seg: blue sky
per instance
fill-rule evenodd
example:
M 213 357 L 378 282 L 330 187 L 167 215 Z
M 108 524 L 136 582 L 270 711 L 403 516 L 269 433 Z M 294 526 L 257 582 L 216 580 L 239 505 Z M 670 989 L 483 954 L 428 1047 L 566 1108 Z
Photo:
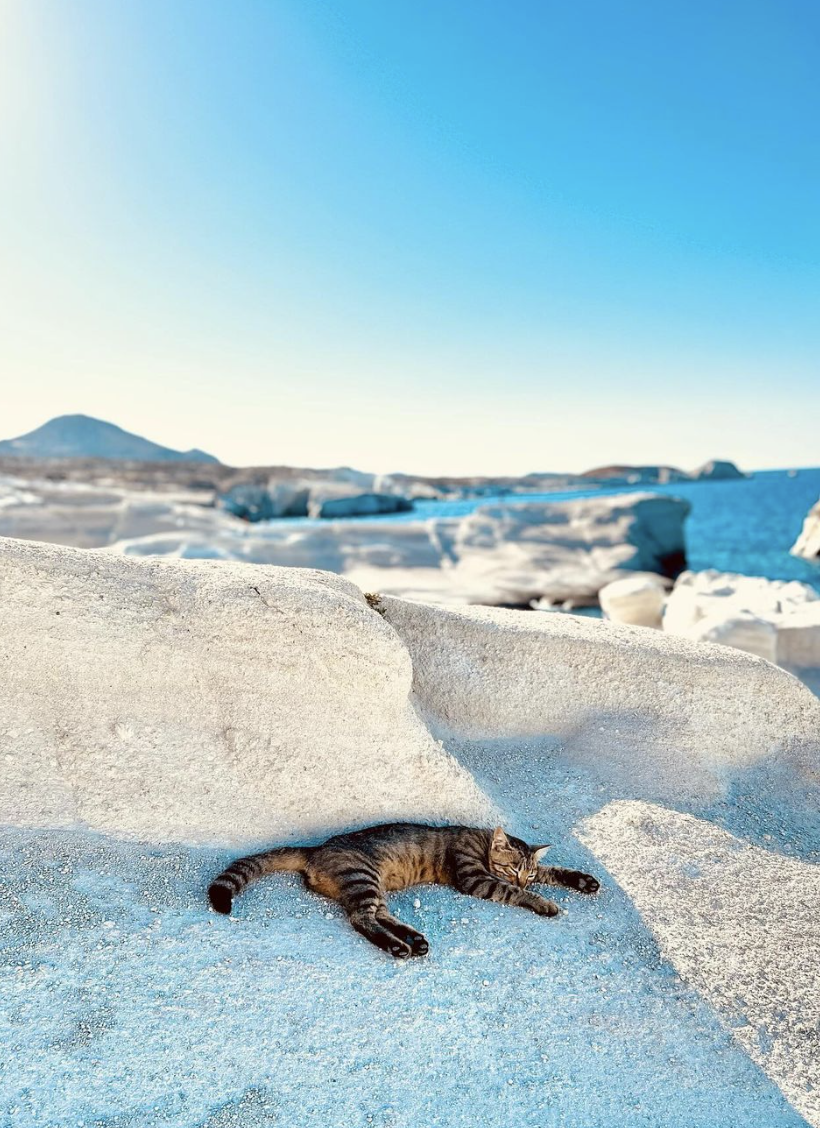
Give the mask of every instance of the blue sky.
M 378 470 L 479 474 L 574 469 L 612 461 L 669 462 L 691 467 L 712 456 L 734 458 L 746 468 L 820 463 L 820 8 L 813 2 L 698 3 L 406 0 L 5 0 L 0 13 L 0 372 L 5 389 L 2 437 L 28 430 L 58 412 L 84 410 L 178 447 L 201 446 L 234 463 L 351 464 Z

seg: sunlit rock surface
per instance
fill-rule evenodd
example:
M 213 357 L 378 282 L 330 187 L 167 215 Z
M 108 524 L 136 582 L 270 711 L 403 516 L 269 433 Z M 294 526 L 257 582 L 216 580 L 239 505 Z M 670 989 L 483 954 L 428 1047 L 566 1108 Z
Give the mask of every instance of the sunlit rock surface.
M 407 649 L 353 585 L 330 573 L 193 562 L 143 560 L 16 541 L 0 540 L 0 631 L 4 658 L 0 710 L 3 769 L 0 779 L 0 822 L 29 826 L 87 826 L 112 833 L 165 841 L 246 843 L 303 837 L 325 827 L 404 817 L 474 820 L 488 815 L 489 806 L 470 776 L 440 749 L 418 721 L 408 699 L 413 674 Z
M 165 555 L 318 568 L 342 573 L 365 590 L 373 588 L 427 601 L 526 605 L 535 598 L 595 603 L 600 587 L 628 571 L 652 571 L 674 576 L 685 566 L 684 522 L 690 506 L 684 501 L 645 493 L 556 502 L 484 506 L 462 518 L 434 518 L 423 521 L 327 520 L 321 523 L 281 524 L 264 518 L 308 513 L 314 498 L 322 516 L 354 509 L 400 510 L 408 504 L 400 497 L 349 496 L 349 482 L 327 492 L 298 480 L 274 485 L 238 485 L 223 496 L 219 507 L 193 504 L 196 495 L 43 481 L 26 482 L 0 478 L 0 535 L 69 544 L 85 548 L 102 547 L 133 556 Z
M 335 574 L 144 559 L 0 541 L 0 645 L 5 665 L 0 696 L 0 961 L 4 985 L 0 1006 L 0 1122 L 19 1128 L 129 1128 L 308 1128 L 345 1123 L 397 1128 L 575 1124 L 582 1108 L 584 1128 L 798 1128 L 813 1120 L 812 1067 L 811 955 L 814 870 L 820 844 L 816 767 L 820 750 L 820 702 L 786 672 L 747 654 L 634 627 L 486 608 L 451 609 L 363 595 Z M 503 825 L 533 842 L 552 842 L 549 861 L 596 873 L 603 887 L 595 899 L 552 888 L 563 913 L 551 920 L 424 886 L 391 897 L 391 909 L 429 937 L 430 956 L 400 966 L 361 940 L 336 908 L 286 874 L 258 883 L 225 919 L 208 911 L 204 889 L 246 838 L 264 833 L 269 844 L 396 814 L 396 803 L 409 813 Z M 697 817 L 680 835 L 662 819 L 625 846 L 606 812 L 620 799 L 660 802 Z M 713 877 L 723 863 L 739 886 L 721 899 Z M 732 856 L 749 841 L 768 858 Z
M 812 786 L 820 747 L 820 703 L 793 675 L 739 650 L 676 638 L 654 631 L 566 615 L 531 614 L 488 608 L 433 607 L 384 596 L 377 605 L 409 650 L 413 665 L 415 698 L 423 716 L 436 733 L 480 738 L 533 740 L 547 734 L 561 736 L 565 753 L 622 788 L 622 794 L 648 798 L 713 799 L 725 793 L 729 778 L 766 764 Z
M 812 508 L 806 518 L 800 535 L 792 548 L 794 554 L 811 559 L 820 558 L 820 500 Z
M 606 618 L 612 621 L 661 629 L 667 586 L 662 576 L 638 573 L 633 576 L 611 582 L 603 587 L 598 594 L 601 608 Z
M 820 866 L 759 848 L 705 821 L 645 803 L 623 802 L 607 806 L 584 825 L 580 838 L 598 856 L 634 903 L 677 972 L 710 1004 L 752 1059 L 778 1084 L 787 1098 L 812 1126 L 820 1124 Z
M 811 586 L 797 581 L 777 581 L 709 570 L 698 573 L 688 572 L 680 576 L 667 600 L 663 620 L 664 631 L 690 638 L 718 642 L 737 647 L 788 667 L 798 668 L 820 666 L 820 596 Z

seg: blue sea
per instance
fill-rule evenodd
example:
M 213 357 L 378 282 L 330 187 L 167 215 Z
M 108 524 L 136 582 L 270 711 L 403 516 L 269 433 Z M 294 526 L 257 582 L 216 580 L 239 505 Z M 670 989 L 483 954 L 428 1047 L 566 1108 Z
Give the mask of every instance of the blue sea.
M 402 521 L 437 516 L 461 516 L 483 505 L 498 503 L 512 505 L 533 501 L 553 501 L 632 492 L 650 492 L 685 498 L 693 506 L 686 527 L 688 565 L 692 570 L 715 569 L 782 580 L 798 580 L 811 584 L 820 592 L 820 565 L 791 555 L 789 551 L 800 532 L 807 513 L 820 497 L 820 468 L 794 471 L 760 471 L 743 480 L 677 483 L 663 486 L 640 486 L 539 494 L 491 496 L 468 500 L 418 502 L 411 513 L 381 518 L 386 521 Z

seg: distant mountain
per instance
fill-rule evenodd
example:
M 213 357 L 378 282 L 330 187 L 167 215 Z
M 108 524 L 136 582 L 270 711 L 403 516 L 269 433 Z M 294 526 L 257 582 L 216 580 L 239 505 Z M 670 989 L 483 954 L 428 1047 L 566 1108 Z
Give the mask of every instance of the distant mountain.
M 124 430 L 116 425 L 81 414 L 57 416 L 40 427 L 24 435 L 0 442 L 0 455 L 43 459 L 82 458 L 95 458 L 130 461 L 180 461 L 218 463 L 219 459 L 198 449 L 183 452 L 171 449 Z

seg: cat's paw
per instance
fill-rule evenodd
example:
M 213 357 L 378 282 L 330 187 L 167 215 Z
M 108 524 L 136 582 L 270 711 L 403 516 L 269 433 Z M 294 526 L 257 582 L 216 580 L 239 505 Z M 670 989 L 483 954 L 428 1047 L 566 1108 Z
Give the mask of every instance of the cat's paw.
M 413 956 L 423 956 L 427 954 L 429 950 L 429 946 L 428 942 L 424 936 L 418 933 L 410 942 L 411 946 L 411 952 Z
M 232 891 L 227 885 L 219 883 L 213 883 L 208 890 L 208 896 L 211 907 L 218 913 L 225 915 L 230 915 L 232 907 Z
M 561 910 L 558 904 L 552 901 L 544 899 L 539 897 L 531 906 L 534 912 L 545 917 L 554 917 L 560 914 Z
M 596 894 L 600 888 L 600 884 L 596 878 L 590 875 L 580 872 L 573 873 L 573 882 L 572 887 L 581 893 L 589 895 Z

